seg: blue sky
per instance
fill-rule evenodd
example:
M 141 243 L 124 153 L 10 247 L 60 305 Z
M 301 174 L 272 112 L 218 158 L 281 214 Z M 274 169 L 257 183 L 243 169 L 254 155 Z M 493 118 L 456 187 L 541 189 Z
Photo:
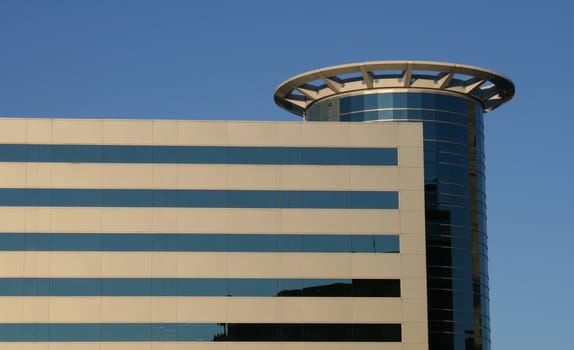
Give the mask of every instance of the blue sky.
M 462 1 L 383 0 L 338 1 L 190 0 L 129 0 L 67 1 L 0 0 L 0 116 L 98 117 L 292 120 L 296 119 L 275 106 L 272 97 L 276 85 L 294 75 L 325 66 L 371 60 L 400 59 L 435 60 L 482 66 L 513 78 L 518 92 L 512 101 L 486 117 L 487 173 L 493 349 L 565 349 L 572 345 L 570 337 L 574 323 L 574 264 L 570 252 L 574 242 L 574 230 L 571 220 L 574 215 L 574 155 L 572 92 L 574 52 L 574 5 L 567 1 L 551 0 L 466 2 Z

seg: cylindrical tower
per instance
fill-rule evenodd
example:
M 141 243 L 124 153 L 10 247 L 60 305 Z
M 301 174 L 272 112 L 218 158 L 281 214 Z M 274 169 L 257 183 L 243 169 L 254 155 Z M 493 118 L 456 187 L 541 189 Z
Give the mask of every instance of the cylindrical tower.
M 275 100 L 278 105 L 310 121 L 364 122 L 369 121 L 414 121 L 423 123 L 425 192 L 429 344 L 430 350 L 490 350 L 489 289 L 488 285 L 483 115 L 511 99 L 514 94 L 514 86 L 511 80 L 497 73 L 476 67 L 454 64 L 419 61 L 382 61 L 335 66 L 305 73 L 284 82 L 275 90 Z

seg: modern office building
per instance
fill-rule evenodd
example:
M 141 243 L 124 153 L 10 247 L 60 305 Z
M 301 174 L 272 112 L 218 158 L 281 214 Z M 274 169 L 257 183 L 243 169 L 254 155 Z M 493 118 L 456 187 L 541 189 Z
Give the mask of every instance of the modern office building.
M 279 105 L 313 122 L 264 122 L 161 120 L 75 119 L 0 119 L 0 350 L 251 349 L 351 349 L 361 350 L 490 349 L 489 339 L 482 124 L 482 111 L 490 111 L 512 97 L 513 85 L 507 78 L 479 68 L 438 63 L 410 62 L 376 62 L 327 68 L 298 76 L 280 85 L 274 96 Z

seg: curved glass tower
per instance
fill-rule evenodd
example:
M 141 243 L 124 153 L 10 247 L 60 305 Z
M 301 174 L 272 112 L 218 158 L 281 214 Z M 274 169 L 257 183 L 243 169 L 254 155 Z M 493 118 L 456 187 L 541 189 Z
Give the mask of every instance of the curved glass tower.
M 275 100 L 278 105 L 310 121 L 359 122 L 395 121 L 422 122 L 424 141 L 424 174 L 426 229 L 427 281 L 429 345 L 430 350 L 490 350 L 490 331 L 486 220 L 483 113 L 492 110 L 511 99 L 514 94 L 514 86 L 511 80 L 501 75 L 478 67 L 434 62 L 412 61 L 380 61 L 331 67 L 302 74 L 282 83 L 275 92 Z

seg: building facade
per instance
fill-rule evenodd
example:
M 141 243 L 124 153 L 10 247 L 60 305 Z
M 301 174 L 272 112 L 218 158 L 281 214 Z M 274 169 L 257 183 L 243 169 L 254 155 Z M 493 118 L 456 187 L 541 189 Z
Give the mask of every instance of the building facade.
M 116 349 L 362 349 L 427 350 L 427 314 L 422 127 L 421 123 L 334 123 L 33 119 L 0 119 L 0 348 L 4 350 Z
M 501 75 L 478 67 L 432 62 L 406 61 L 389 61 L 353 64 L 322 69 L 297 76 L 285 82 L 276 90 L 275 99 L 279 105 L 309 121 L 362 122 L 387 121 L 421 122 L 424 130 L 424 178 L 425 197 L 429 343 L 430 349 L 485 350 L 490 348 L 489 288 L 488 284 L 483 112 L 488 112 L 512 98 L 515 86 L 509 79 Z
M 402 61 L 364 63 L 327 68 L 303 74 L 278 86 L 274 100 L 282 107 L 303 117 L 305 122 L 261 122 L 86 119 L 0 119 L 0 350 L 243 349 L 490 350 L 482 114 L 509 100 L 515 91 L 511 81 L 501 75 L 475 67 L 429 62 Z

